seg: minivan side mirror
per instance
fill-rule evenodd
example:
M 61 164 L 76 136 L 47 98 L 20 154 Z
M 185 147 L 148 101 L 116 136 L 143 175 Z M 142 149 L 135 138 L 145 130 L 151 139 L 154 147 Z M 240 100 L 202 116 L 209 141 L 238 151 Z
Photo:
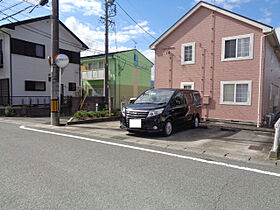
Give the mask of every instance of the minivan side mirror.
M 134 103 L 136 100 L 136 98 L 130 98 L 129 102 L 130 104 L 134 104 Z

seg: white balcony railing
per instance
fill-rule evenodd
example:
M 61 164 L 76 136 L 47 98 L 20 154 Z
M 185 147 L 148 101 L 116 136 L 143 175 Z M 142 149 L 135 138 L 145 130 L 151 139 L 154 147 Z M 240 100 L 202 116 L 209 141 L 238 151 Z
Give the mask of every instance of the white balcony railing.
M 105 69 L 98 69 L 96 70 L 88 70 L 82 71 L 82 79 L 85 80 L 103 80 L 104 78 L 105 73 Z

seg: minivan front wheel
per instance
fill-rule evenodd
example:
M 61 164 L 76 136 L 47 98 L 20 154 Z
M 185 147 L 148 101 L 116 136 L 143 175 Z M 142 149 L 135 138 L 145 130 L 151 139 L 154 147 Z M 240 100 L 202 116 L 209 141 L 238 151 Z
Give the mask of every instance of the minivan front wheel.
M 170 136 L 172 134 L 173 130 L 173 126 L 171 120 L 167 120 L 164 127 L 164 131 L 162 132 L 164 132 L 164 136 Z
M 196 115 L 193 121 L 193 126 L 194 128 L 198 128 L 199 126 L 199 124 L 200 120 L 198 115 Z

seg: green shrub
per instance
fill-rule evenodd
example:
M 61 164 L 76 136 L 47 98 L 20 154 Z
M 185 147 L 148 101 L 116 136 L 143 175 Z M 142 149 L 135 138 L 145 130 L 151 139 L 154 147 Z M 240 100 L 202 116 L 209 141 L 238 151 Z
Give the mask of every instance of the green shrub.
M 8 117 L 14 117 L 16 115 L 12 107 L 13 106 L 6 106 L 5 109 L 5 116 Z
M 99 112 L 92 111 L 88 111 L 80 110 L 81 111 L 77 111 L 74 115 L 74 119 L 75 118 L 79 120 L 84 120 L 89 118 L 93 118 L 108 117 L 113 116 L 116 114 L 112 113 L 110 115 L 108 110 L 97 111 Z
M 104 111 L 100 111 L 100 117 L 104 117 L 108 114 L 108 110 L 102 110 Z
M 83 110 L 79 110 L 81 111 L 77 111 L 74 115 L 74 117 L 80 120 L 83 120 L 87 118 L 88 116 L 88 112 Z
M 96 117 L 96 112 L 94 111 L 89 111 L 88 114 L 89 117 Z

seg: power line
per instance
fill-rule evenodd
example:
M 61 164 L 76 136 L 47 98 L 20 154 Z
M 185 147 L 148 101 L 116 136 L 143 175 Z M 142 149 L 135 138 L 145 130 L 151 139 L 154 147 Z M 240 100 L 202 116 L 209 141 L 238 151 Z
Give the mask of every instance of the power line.
M 51 35 L 48 33 L 33 27 L 34 26 L 18 26 L 24 29 L 34 33 L 37 34 L 38 34 L 46 38 L 51 39 Z M 84 49 L 82 48 L 78 45 L 72 42 L 66 41 L 68 40 L 60 39 L 60 42 L 70 46 L 79 48 L 80 49 Z M 7 20 L 9 18 L 11 18 L 17 21 L 17 22 L 21 22 L 15 18 L 11 16 L 7 16 Z M 6 15 L 6 14 L 2 12 L 2 14 Z
M 138 21 L 136 21 L 128 14 L 124 8 L 122 8 L 120 4 L 116 1 L 116 3 L 127 16 L 140 28 L 147 34 L 151 37 L 156 40 L 156 38 L 142 27 L 141 25 L 136 22 Z
M 34 31 L 29 30 L 31 29 L 26 28 L 26 26 L 19 26 L 25 29 L 35 33 L 39 32 L 40 34 L 41 35 L 45 37 L 50 38 L 50 34 L 34 27 L 30 26 L 27 26 L 30 28 L 34 30 Z M 73 44 L 75 45 L 73 46 L 76 47 L 78 46 L 76 45 L 73 43 L 66 40 L 65 40 L 61 38 L 62 41 L 64 41 L 64 43 L 67 42 L 71 44 L 72 47 L 73 45 Z M 18 22 L 21 21 L 11 16 L 10 18 L 11 18 L 16 21 Z M 92 42 L 92 41 L 97 43 L 97 41 L 92 40 L 84 38 L 84 39 Z M 29 17 L 29 16 L 23 13 L 21 14 L 27 17 Z M 7 16 L 8 16 L 7 14 L 3 13 L 1 14 L 3 14 Z M 10 10 L 12 10 L 11 8 Z
M 5 8 L 2 10 L 1 9 L 2 12 L 10 9 L 24 3 L 25 2 L 21 2 L 17 3 L 13 5 L 9 5 L 9 7 Z M 2 2 L 4 0 L 0 1 Z
M 30 18 L 35 18 L 35 16 L 33 16 L 28 13 L 29 14 L 21 13 L 20 14 L 20 15 Z M 7 8 L 13 12 L 18 12 L 14 10 L 15 9 L 9 8 Z M 0 11 L 0 13 L 4 14 L 4 15 L 8 16 L 9 15 Z M 13 17 L 10 18 L 12 18 L 18 22 L 20 20 L 18 20 Z M 1 7 L 5 7 L 1 5 L 0 5 Z M 10 19 L 9 21 L 11 22 Z M 8 6 L 10 6 L 9 4 Z M 2 11 L 4 11 L 3 9 Z
M 14 16 L 32 7 L 33 6 L 29 6 L 15 13 L 5 17 L 5 18 L 0 19 L 0 21 L 2 21 L 9 18 Z
M 137 23 L 137 21 L 136 21 L 128 14 L 122 6 L 121 8 L 121 6 L 116 0 L 116 3 L 125 14 L 139 27 L 147 34 L 154 39 L 157 40 L 157 38 L 156 38 L 142 27 L 142 26 Z M 178 56 L 173 53 L 174 57 L 178 59 L 178 60 L 181 60 L 181 55 L 179 55 L 179 59 Z M 165 45 L 166 47 L 170 47 L 164 44 L 162 45 Z

